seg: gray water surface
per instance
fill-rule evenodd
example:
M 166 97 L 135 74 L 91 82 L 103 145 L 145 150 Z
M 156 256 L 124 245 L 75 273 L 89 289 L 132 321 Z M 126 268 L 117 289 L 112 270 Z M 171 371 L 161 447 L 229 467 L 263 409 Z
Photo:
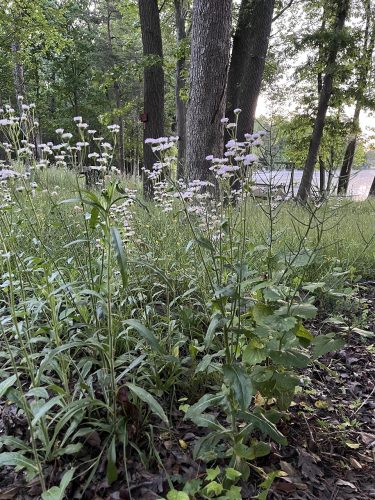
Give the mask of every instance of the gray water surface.
M 363 200 L 367 198 L 372 183 L 375 176 L 375 169 L 365 169 L 357 171 L 353 171 L 349 182 L 348 195 L 357 200 Z M 255 182 L 268 184 L 270 181 L 270 176 L 272 175 L 272 185 L 282 184 L 289 185 L 291 176 L 291 170 L 281 170 L 273 171 L 272 174 L 268 171 L 256 171 L 253 176 Z M 302 176 L 304 170 L 294 170 L 294 191 L 297 192 Z M 319 171 L 314 171 L 313 185 L 318 191 L 319 187 Z M 336 189 L 337 186 L 339 171 L 336 171 L 331 185 Z M 328 174 L 326 174 L 326 183 L 328 178 Z

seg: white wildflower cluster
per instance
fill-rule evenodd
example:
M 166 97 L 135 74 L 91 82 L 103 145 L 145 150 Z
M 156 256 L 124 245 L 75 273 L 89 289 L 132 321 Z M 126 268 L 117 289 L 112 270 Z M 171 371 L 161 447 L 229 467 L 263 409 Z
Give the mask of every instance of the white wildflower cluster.
M 130 240 L 135 235 L 135 231 L 132 225 L 133 220 L 134 216 L 133 209 L 137 194 L 137 190 L 125 188 L 125 193 L 126 199 L 120 204 L 112 207 L 111 212 L 111 216 L 117 220 L 121 222 L 123 228 L 124 240 Z
M 162 137 L 155 139 L 151 138 L 147 138 L 145 141 L 146 144 L 150 144 L 152 148 L 152 151 L 155 152 L 164 151 L 172 148 L 175 147 L 176 143 L 179 139 L 179 137 L 177 136 L 171 136 L 167 137 Z
M 240 174 L 240 172 L 245 173 L 246 168 L 257 162 L 259 158 L 252 151 L 253 148 L 262 144 L 261 137 L 266 133 L 263 131 L 252 134 L 245 134 L 245 141 L 238 141 L 234 138 L 229 140 L 226 144 L 226 150 L 223 158 L 218 158 L 210 155 L 205 158 L 213 164 L 209 168 L 218 180 L 219 181 L 228 179 L 234 176 L 236 173 Z M 222 120 L 227 120 L 226 118 Z

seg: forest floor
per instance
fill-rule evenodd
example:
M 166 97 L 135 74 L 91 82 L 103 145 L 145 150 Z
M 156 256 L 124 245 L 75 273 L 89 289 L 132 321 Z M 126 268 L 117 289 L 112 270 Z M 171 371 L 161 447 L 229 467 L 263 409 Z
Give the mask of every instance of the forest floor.
M 267 472 L 279 469 L 286 475 L 275 480 L 268 495 L 268 499 L 320 499 L 324 500 L 365 499 L 375 498 L 375 394 L 375 348 L 372 334 L 375 330 L 375 283 L 367 283 L 358 289 L 362 308 L 355 314 L 361 314 L 366 310 L 367 332 L 358 329 L 351 332 L 346 346 L 335 353 L 326 355 L 320 362 L 301 372 L 304 381 L 304 388 L 297 396 L 280 430 L 288 437 L 288 445 L 283 447 L 274 445 L 270 455 L 256 462 Z M 69 488 L 68 499 L 108 500 L 135 499 L 145 500 L 163 498 L 169 489 L 170 480 L 178 490 L 188 481 L 204 476 L 205 465 L 192 459 L 192 450 L 197 434 L 188 422 L 183 422 L 179 411 L 175 411 L 176 419 L 179 423 L 170 434 L 155 434 L 155 448 L 160 458 L 159 464 L 155 463 L 146 469 L 139 460 L 129 457 L 127 464 L 128 484 L 123 475 L 109 487 L 105 478 L 105 459 L 97 471 L 96 476 L 86 491 L 82 491 L 83 483 L 74 482 Z M 0 500 L 17 499 L 30 500 L 41 496 L 40 483 L 34 480 L 26 484 L 23 474 L 4 467 L 0 473 Z M 25 422 L 16 418 L 12 407 L 5 404 L 1 409 L 0 430 L 2 434 L 9 425 L 18 426 L 18 435 L 23 435 Z M 254 473 L 246 483 L 240 484 L 242 499 L 256 498 L 259 490 L 260 477 Z M 65 461 L 53 463 L 45 475 L 53 481 L 69 465 Z M 309 326 L 313 330 L 333 330 L 320 316 Z M 100 448 L 100 438 L 89 441 L 92 448 Z M 340 325 L 333 327 L 339 332 Z

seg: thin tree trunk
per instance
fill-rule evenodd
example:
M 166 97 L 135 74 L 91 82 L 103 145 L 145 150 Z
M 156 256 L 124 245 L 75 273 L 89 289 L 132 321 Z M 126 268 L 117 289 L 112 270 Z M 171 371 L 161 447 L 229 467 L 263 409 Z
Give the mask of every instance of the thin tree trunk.
M 143 137 L 145 141 L 148 138 L 157 138 L 163 136 L 164 132 L 164 82 L 163 59 L 162 40 L 158 7 L 157 0 L 138 0 L 140 18 L 142 35 L 143 53 L 145 58 L 144 75 L 144 111 L 147 115 L 147 120 L 144 125 L 144 132 Z M 145 169 L 151 170 L 156 158 L 149 145 L 144 143 L 143 146 L 143 165 Z M 145 196 L 150 197 L 152 194 L 152 184 L 144 175 L 143 186 Z
M 176 109 L 177 135 L 179 136 L 178 153 L 177 179 L 184 178 L 186 146 L 186 101 L 182 98 L 181 93 L 186 87 L 186 80 L 185 76 L 186 66 L 185 50 L 183 46 L 187 37 L 185 23 L 185 15 L 184 0 L 174 0 L 177 39 L 178 47 L 178 55 L 176 65 Z
M 370 188 L 369 195 L 369 197 L 375 196 L 375 176 L 372 183 L 372 184 Z
M 366 14 L 366 22 L 362 55 L 360 58 L 358 68 L 359 68 L 357 88 L 356 105 L 351 127 L 352 131 L 345 152 L 338 183 L 338 194 L 346 195 L 348 189 L 351 171 L 354 159 L 357 141 L 357 136 L 360 129 L 359 124 L 359 119 L 363 101 L 364 93 L 367 87 L 368 78 L 372 65 L 372 57 L 374 49 L 375 39 L 375 23 L 370 30 L 372 17 L 371 12 L 371 4 L 369 0 L 365 0 Z
M 310 194 L 314 170 L 318 155 L 324 128 L 326 115 L 328 109 L 329 103 L 333 88 L 333 82 L 337 56 L 341 45 L 339 38 L 340 33 L 343 29 L 349 9 L 349 0 L 341 0 L 337 5 L 337 12 L 334 29 L 334 38 L 329 52 L 323 83 L 322 89 L 319 96 L 318 109 L 310 142 L 309 149 L 304 168 L 303 174 L 297 195 L 300 201 L 305 202 Z
M 352 125 L 352 133 L 349 141 L 346 148 L 342 165 L 340 172 L 337 191 L 339 195 L 345 195 L 347 192 L 349 184 L 350 176 L 355 154 L 357 139 L 357 135 L 359 127 L 359 119 L 361 108 L 361 104 L 357 101 L 354 115 Z
M 224 130 L 221 120 L 225 112 L 227 77 L 229 62 L 231 15 L 232 0 L 195 0 L 193 12 L 190 74 L 190 94 L 187 115 L 186 163 L 188 178 L 205 180 L 211 178 L 210 163 L 204 158 L 208 155 L 222 156 L 223 148 Z
M 325 190 L 325 166 L 323 158 L 320 155 L 319 157 L 319 163 L 320 183 L 319 189 L 321 197 L 322 196 L 324 196 Z
M 262 82 L 272 23 L 275 0 L 242 0 L 240 8 L 238 22 L 233 40 L 233 47 L 228 79 L 228 89 L 226 113 L 230 121 L 234 121 L 233 110 L 237 108 L 243 109 L 238 119 L 238 125 L 237 134 L 239 139 L 243 138 L 244 134 L 253 132 L 256 108 Z
M 118 111 L 118 117 L 117 119 L 119 127 L 118 140 L 118 154 L 119 168 L 121 172 L 125 172 L 125 160 L 124 137 L 124 121 L 122 116 L 119 111 L 122 107 L 121 90 L 120 84 L 116 78 L 113 83 L 113 92 L 115 100 L 116 108 Z M 115 54 L 113 46 L 113 39 L 111 23 L 111 17 L 115 10 L 112 4 L 111 0 L 107 0 L 107 33 L 109 52 L 110 59 L 112 65 L 115 65 Z

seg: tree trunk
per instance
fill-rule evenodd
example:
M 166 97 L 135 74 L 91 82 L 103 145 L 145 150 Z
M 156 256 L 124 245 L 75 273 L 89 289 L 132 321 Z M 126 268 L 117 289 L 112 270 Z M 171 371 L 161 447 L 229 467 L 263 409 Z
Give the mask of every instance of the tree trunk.
M 223 152 L 224 129 L 221 120 L 225 112 L 227 77 L 229 60 L 232 0 L 195 0 L 193 11 L 190 74 L 190 92 L 187 116 L 186 165 L 189 180 L 198 179 L 205 180 L 211 178 L 210 163 L 204 158 L 210 154 L 221 157 Z
M 346 148 L 342 165 L 340 172 L 337 191 L 339 195 L 344 195 L 347 193 L 350 177 L 352 167 L 356 148 L 357 139 L 357 135 L 359 127 L 359 119 L 361 108 L 359 101 L 357 101 L 353 120 L 352 124 L 352 128 L 353 132 L 348 143 Z
M 164 82 L 163 59 L 162 40 L 158 7 L 157 0 L 138 0 L 140 18 L 142 35 L 143 53 L 145 58 L 144 65 L 144 111 L 147 115 L 147 120 L 144 125 L 144 132 L 143 137 L 145 141 L 148 138 L 157 138 L 163 136 L 164 132 Z M 151 170 L 155 161 L 155 157 L 149 144 L 143 143 L 143 165 L 145 169 Z M 152 184 L 144 175 L 143 186 L 145 196 L 150 197 L 152 194 Z
M 334 39 L 330 48 L 321 91 L 319 96 L 318 109 L 310 142 L 309 149 L 304 168 L 303 174 L 297 195 L 300 201 L 305 202 L 310 194 L 314 170 L 318 155 L 324 128 L 326 115 L 333 88 L 333 82 L 337 56 L 341 45 L 340 38 L 340 33 L 343 29 L 349 8 L 349 0 L 343 0 L 337 3 L 337 11 L 334 29 Z
M 174 0 L 175 9 L 176 31 L 177 35 L 178 51 L 176 66 L 176 109 L 177 135 L 179 136 L 178 155 L 177 179 L 184 177 L 185 164 L 186 144 L 186 101 L 181 97 L 181 93 L 186 87 L 186 80 L 185 76 L 186 66 L 185 49 L 183 45 L 185 42 L 187 37 L 185 23 L 185 15 L 184 0 Z
M 228 89 L 226 113 L 230 121 L 234 121 L 233 110 L 237 108 L 243 109 L 238 119 L 237 137 L 241 140 L 245 133 L 253 133 L 257 102 L 261 87 L 270 36 L 275 0 L 242 0 L 235 34 L 233 40 L 233 47 L 228 79 Z
M 320 194 L 323 198 L 325 191 L 325 166 L 323 158 L 320 155 L 319 157 L 319 165 L 320 181 L 319 188 Z
M 124 121 L 120 111 L 122 106 L 121 89 L 119 81 L 116 78 L 113 83 L 113 92 L 118 116 L 117 119 L 119 127 L 118 140 L 118 154 L 119 168 L 121 172 L 125 172 L 125 160 L 124 137 Z M 110 58 L 112 66 L 116 65 L 115 64 L 115 54 L 112 41 L 113 39 L 111 21 L 111 17 L 115 10 L 111 0 L 107 0 L 107 33 L 109 53 Z
M 375 176 L 372 183 L 372 184 L 370 188 L 369 195 L 370 197 L 375 196 Z
M 344 195 L 347 193 L 357 142 L 357 136 L 359 129 L 359 118 L 362 107 L 363 98 L 367 87 L 368 79 L 372 64 L 372 55 L 374 50 L 375 38 L 375 24 L 370 28 L 372 18 L 371 11 L 371 6 L 370 1 L 366 0 L 366 23 L 362 55 L 361 55 L 358 66 L 359 70 L 356 97 L 356 105 L 351 128 L 352 132 L 346 148 L 338 182 L 338 194 Z

